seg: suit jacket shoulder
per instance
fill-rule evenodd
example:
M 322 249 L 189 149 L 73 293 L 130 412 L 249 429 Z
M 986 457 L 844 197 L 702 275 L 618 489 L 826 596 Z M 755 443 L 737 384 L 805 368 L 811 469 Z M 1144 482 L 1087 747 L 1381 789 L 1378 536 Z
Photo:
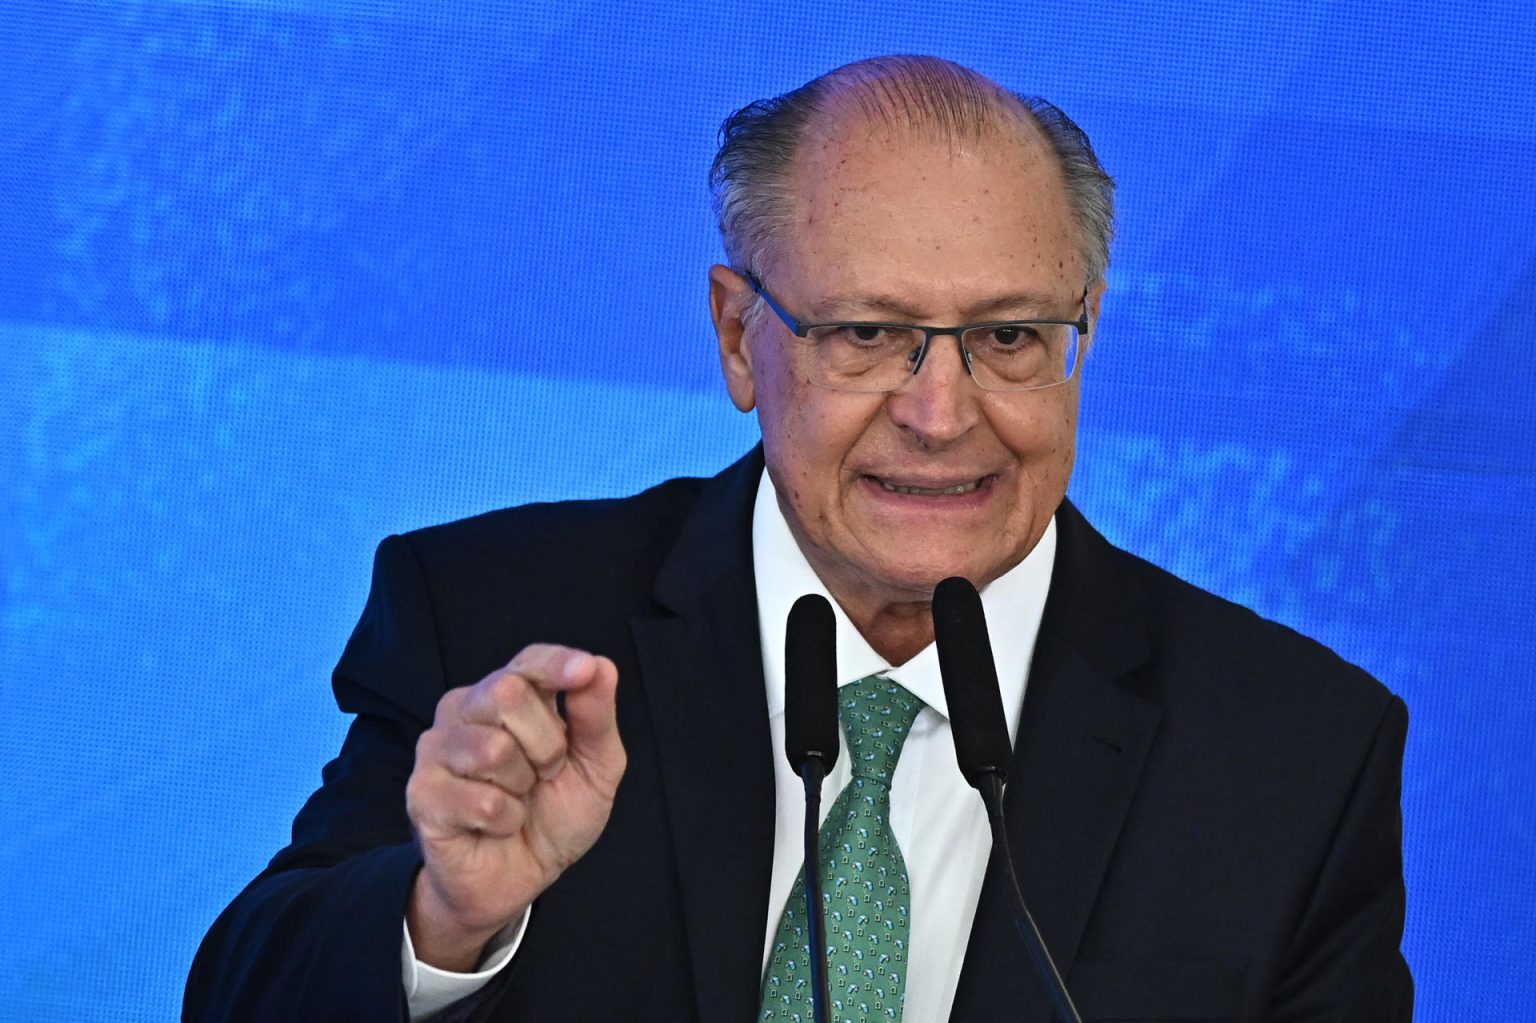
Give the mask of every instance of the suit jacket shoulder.
M 1241 702 L 1255 709 L 1285 714 L 1286 709 L 1315 711 L 1335 722 L 1322 733 L 1347 731 L 1343 718 L 1374 724 L 1394 698 L 1391 692 L 1371 675 L 1312 638 L 1203 589 L 1108 543 L 1073 511 L 1068 514 L 1077 518 L 1075 539 L 1098 549 L 1088 560 L 1091 565 L 1103 558 L 1100 592 L 1117 595 L 1116 608 L 1128 622 L 1141 622 L 1150 655 L 1163 662 L 1180 665 L 1178 692 L 1164 690 L 1160 695 L 1198 702 Z
M 650 1006 L 664 1018 L 688 1019 L 715 998 L 711 982 L 739 989 L 743 948 L 760 946 L 763 925 L 736 910 L 729 895 L 767 884 L 772 825 L 771 768 L 761 675 L 754 647 L 741 642 L 742 623 L 755 623 L 750 567 L 750 502 L 762 461 L 755 452 L 711 480 L 675 479 L 630 498 L 524 506 L 387 538 L 378 547 L 369 599 L 332 677 L 338 706 L 355 717 L 342 749 L 293 823 L 293 840 L 220 916 L 204 939 L 188 978 L 184 1019 L 384 1020 L 401 1017 L 400 944 L 405 901 L 420 863 L 403 800 L 417 740 L 447 688 L 475 683 L 530 642 L 566 643 L 611 656 L 620 667 L 619 725 L 631 759 L 612 818 L 597 846 L 542 898 L 516 962 L 468 1008 L 518 1019 L 613 1019 L 635 1011 L 634 992 L 649 990 Z M 700 879 L 682 892 L 679 844 L 699 858 Z M 694 984 L 690 948 L 723 959 Z M 694 809 L 672 810 L 693 796 L 722 806 L 712 817 Z M 724 772 L 699 772 L 699 761 L 728 760 L 743 765 Z M 660 729 L 680 738 L 663 748 L 651 736 Z
M 1406 713 L 1386 688 L 1320 645 L 1109 545 L 1068 503 L 1059 514 L 1058 555 L 1016 742 L 1009 800 L 1010 827 L 1027 896 L 1068 979 L 1102 1018 L 1300 1018 L 1401 1019 L 1412 993 L 1398 948 L 1403 910 L 1398 794 Z M 1047 1018 L 1040 994 L 1026 983 L 968 987 L 969 960 L 955 1019 Z M 1006 891 L 984 891 L 971 948 L 1009 943 Z M 1011 1011 L 994 1011 L 1000 989 Z

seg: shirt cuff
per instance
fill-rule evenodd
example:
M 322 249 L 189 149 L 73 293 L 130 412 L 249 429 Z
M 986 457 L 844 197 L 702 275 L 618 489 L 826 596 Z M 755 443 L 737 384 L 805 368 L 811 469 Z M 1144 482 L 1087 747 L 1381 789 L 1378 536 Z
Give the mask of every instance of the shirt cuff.
M 522 940 L 531 912 L 531 904 L 519 921 L 504 928 L 487 943 L 479 969 L 471 973 L 459 973 L 440 969 L 416 959 L 408 925 L 404 926 L 401 952 L 402 980 L 410 1020 L 415 1023 L 476 992 L 504 968 L 511 960 Z

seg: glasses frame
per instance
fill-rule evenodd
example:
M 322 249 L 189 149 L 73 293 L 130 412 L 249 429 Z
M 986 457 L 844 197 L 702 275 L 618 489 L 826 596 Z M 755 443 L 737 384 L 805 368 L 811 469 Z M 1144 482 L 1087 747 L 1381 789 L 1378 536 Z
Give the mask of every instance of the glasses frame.
M 805 322 L 799 320 L 782 307 L 763 285 L 759 278 L 751 271 L 736 271 L 795 337 L 808 338 L 810 330 L 828 327 L 857 328 L 861 327 L 894 328 L 921 332 L 923 340 L 916 350 L 907 357 L 912 366 L 910 376 L 916 376 L 922 367 L 935 336 L 955 336 L 967 374 L 981 389 L 1000 392 L 1017 392 L 1039 390 L 1064 384 L 1073 378 L 1083 358 L 1090 333 L 1090 322 L 1086 305 L 1086 287 L 1080 299 L 1083 314 L 1076 320 L 1044 319 L 1023 319 L 986 321 L 947 327 L 933 327 L 916 324 L 881 321 L 839 321 Z M 963 334 L 974 329 L 1008 326 L 1032 326 L 1037 325 L 1075 326 L 1079 335 L 1079 342 L 1070 370 L 1062 379 L 1045 384 L 1021 387 L 989 387 L 978 380 L 972 366 L 972 357 L 963 340 Z M 843 388 L 836 384 L 822 384 L 833 389 L 852 390 L 864 393 L 888 393 L 899 389 L 902 385 L 877 389 Z

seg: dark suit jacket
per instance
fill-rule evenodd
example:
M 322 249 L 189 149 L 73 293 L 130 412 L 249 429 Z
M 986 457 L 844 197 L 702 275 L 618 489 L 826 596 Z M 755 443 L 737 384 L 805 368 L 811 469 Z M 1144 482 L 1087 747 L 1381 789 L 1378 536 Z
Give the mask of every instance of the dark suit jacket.
M 357 716 L 339 755 L 294 823 L 293 841 L 217 920 L 200 949 L 186 991 L 186 1019 L 393 1020 L 402 1013 L 399 954 L 404 903 L 419 862 L 402 801 L 416 741 L 447 687 L 474 683 L 532 641 L 560 642 L 610 655 L 621 671 L 617 713 L 629 760 L 609 824 L 593 849 L 540 898 L 512 967 L 449 1017 L 494 1020 L 754 1020 L 757 1009 L 774 825 L 772 761 L 752 583 L 750 514 L 762 456 L 758 450 L 713 480 L 673 480 L 630 499 L 520 507 L 383 541 L 368 605 L 333 677 L 340 708 Z M 1013 847 L 1028 901 L 1086 1020 L 1408 1020 L 1412 982 L 1397 949 L 1404 915 L 1398 787 L 1407 713 L 1397 697 L 1317 644 L 1195 588 L 1111 546 L 1067 503 L 1058 512 L 1059 548 L 1025 703 L 1006 802 Z M 953 1019 L 1047 1021 L 1049 1008 L 1014 930 L 1004 880 L 993 861 L 981 895 Z

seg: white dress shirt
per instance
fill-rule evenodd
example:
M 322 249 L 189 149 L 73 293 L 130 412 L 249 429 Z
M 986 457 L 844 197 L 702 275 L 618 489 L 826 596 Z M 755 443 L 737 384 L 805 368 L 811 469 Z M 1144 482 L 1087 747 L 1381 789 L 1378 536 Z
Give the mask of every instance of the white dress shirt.
M 891 783 L 891 826 L 907 865 L 911 897 L 907 979 L 903 1023 L 938 1023 L 949 1018 L 991 847 L 990 831 L 980 798 L 965 781 L 957 766 L 936 652 L 932 644 L 903 665 L 891 666 L 859 634 L 805 559 L 787 525 L 768 474 L 762 475 L 754 507 L 752 550 L 775 777 L 775 831 L 768 919 L 762 966 L 766 968 L 780 918 L 802 864 L 803 786 L 784 755 L 784 627 L 791 604 L 803 594 L 818 593 L 831 599 L 837 624 L 837 675 L 840 686 L 882 672 L 925 702 L 905 742 Z M 1028 672 L 1054 564 L 1056 533 L 1053 519 L 1033 551 L 1021 563 L 982 591 L 1010 738 L 1016 734 Z M 408 931 L 402 946 L 403 979 L 413 1022 L 477 990 L 510 961 L 530 918 L 526 915 L 493 942 L 480 971 L 468 975 L 442 971 L 414 959 Z M 838 759 L 823 788 L 822 820 L 850 776 L 845 739 Z
M 891 786 L 891 827 L 907 866 L 911 898 L 907 980 L 902 1019 L 906 1023 L 948 1021 L 991 848 L 991 833 L 980 796 L 966 783 L 957 765 L 935 646 L 931 644 L 903 665 L 892 666 L 874 651 L 833 599 L 837 628 L 837 676 L 840 687 L 881 671 L 925 702 L 901 751 Z M 776 818 L 768 932 L 765 936 L 763 966 L 765 971 L 780 918 L 803 862 L 804 788 L 784 754 L 784 626 L 792 603 L 806 592 L 832 597 L 797 547 L 766 472 L 759 487 L 753 522 L 753 549 L 762 651 L 775 770 Z M 1035 549 L 1017 566 L 982 591 L 1010 739 L 1016 734 L 1026 681 L 1054 562 L 1056 534 L 1053 519 Z M 823 788 L 822 819 L 850 777 L 846 741 L 841 739 L 839 757 Z

